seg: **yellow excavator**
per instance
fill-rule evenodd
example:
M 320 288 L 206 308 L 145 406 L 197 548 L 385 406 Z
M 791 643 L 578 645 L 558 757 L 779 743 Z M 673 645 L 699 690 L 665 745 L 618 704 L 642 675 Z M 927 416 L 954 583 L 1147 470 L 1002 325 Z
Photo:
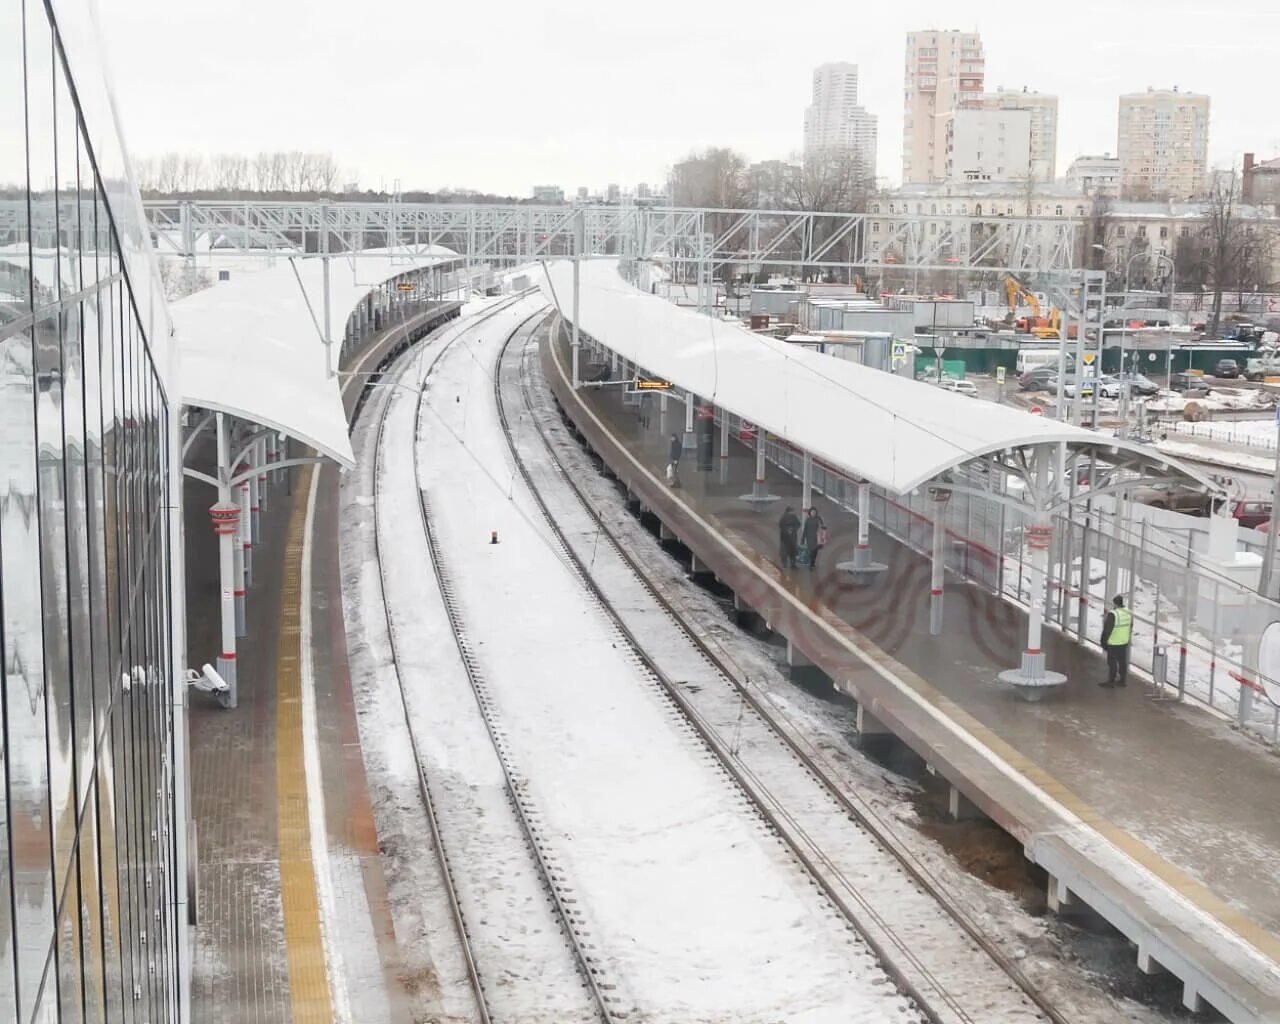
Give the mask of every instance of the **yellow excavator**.
M 1014 322 L 1018 329 L 1045 340 L 1057 340 L 1060 336 L 1059 332 L 1061 317 L 1056 308 L 1051 308 L 1049 318 L 1041 316 L 1041 305 L 1035 295 L 1026 289 L 1013 276 L 1007 276 L 1004 283 L 1011 316 L 1016 310 L 1020 300 L 1031 308 L 1032 313 L 1030 317 L 1017 318 Z

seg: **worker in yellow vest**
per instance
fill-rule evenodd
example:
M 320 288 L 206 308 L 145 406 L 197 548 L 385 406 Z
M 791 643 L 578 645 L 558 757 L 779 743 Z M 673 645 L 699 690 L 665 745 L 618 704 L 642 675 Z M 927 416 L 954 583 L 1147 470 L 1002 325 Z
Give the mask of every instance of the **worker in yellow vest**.
M 1107 654 L 1108 681 L 1098 684 L 1104 688 L 1122 687 L 1126 685 L 1133 617 L 1131 611 L 1124 606 L 1124 598 L 1118 594 L 1113 600 L 1114 608 L 1105 615 L 1101 638 L 1101 642 Z

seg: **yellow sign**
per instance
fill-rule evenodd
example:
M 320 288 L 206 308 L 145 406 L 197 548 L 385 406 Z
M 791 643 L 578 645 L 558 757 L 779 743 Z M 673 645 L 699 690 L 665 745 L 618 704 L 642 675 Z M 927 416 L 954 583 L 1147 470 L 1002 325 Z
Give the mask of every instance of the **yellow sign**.
M 1083 353 L 1083 360 L 1086 365 L 1091 365 L 1095 360 L 1095 353 Z
M 397 283 L 397 290 L 400 292 L 412 292 L 416 290 L 416 285 L 406 282 Z
M 637 390 L 670 390 L 674 387 L 670 381 L 657 380 L 639 379 L 635 382 Z

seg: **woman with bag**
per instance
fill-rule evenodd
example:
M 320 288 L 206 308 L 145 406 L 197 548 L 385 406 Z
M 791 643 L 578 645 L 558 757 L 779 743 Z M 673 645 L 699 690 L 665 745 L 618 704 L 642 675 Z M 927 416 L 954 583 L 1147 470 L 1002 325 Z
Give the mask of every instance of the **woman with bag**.
M 815 507 L 810 507 L 807 512 L 802 531 L 802 538 L 805 555 L 805 563 L 811 571 L 815 568 L 819 552 L 825 546 L 829 539 L 827 527 Z

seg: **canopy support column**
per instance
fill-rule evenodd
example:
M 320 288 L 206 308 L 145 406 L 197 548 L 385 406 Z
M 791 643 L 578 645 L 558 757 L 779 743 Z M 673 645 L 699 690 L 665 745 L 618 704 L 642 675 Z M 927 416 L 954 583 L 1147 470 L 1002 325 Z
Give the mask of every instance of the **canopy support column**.
M 931 551 L 930 632 L 934 636 L 941 635 L 942 629 L 944 598 L 946 520 L 947 505 L 952 491 L 941 487 L 930 488 L 930 495 L 934 503 L 934 514 Z
M 696 446 L 696 440 L 694 434 L 695 395 L 686 391 L 685 396 L 685 405 L 684 432 L 682 442 L 682 446 L 685 451 L 693 450 Z
M 866 480 L 858 482 L 857 522 L 858 526 L 857 541 L 853 560 L 837 563 L 837 569 L 851 574 L 855 583 L 864 585 L 873 582 L 879 574 L 887 571 L 888 566 L 883 563 L 873 562 L 870 542 L 871 484 Z
M 219 545 L 220 622 L 221 647 L 216 666 L 218 673 L 227 684 L 228 689 L 220 698 L 228 708 L 237 707 L 235 588 L 235 570 L 233 545 L 239 526 L 240 508 L 231 501 L 228 427 L 221 412 L 216 418 L 218 462 L 218 501 L 209 511 Z
M 1028 529 L 1027 545 L 1031 555 L 1030 593 L 1027 642 L 1019 668 L 1002 671 L 998 678 L 1016 689 L 1020 696 L 1029 701 L 1037 701 L 1054 688 L 1065 684 L 1067 676 L 1046 669 L 1042 641 L 1048 554 L 1052 541 L 1053 529 L 1049 512 L 1052 496 L 1049 492 L 1049 460 L 1052 454 L 1052 446 L 1042 445 L 1036 449 L 1034 473 L 1035 479 L 1032 498 L 1034 510 L 1032 522 Z
M 804 509 L 812 506 L 812 492 L 813 460 L 811 452 L 805 451 L 802 455 L 802 489 L 801 504 Z
M 729 432 L 729 412 L 721 408 L 720 438 L 719 449 L 719 481 L 722 485 L 728 482 L 729 459 L 730 455 L 729 450 L 730 437 Z
M 245 636 L 247 632 L 245 604 L 247 587 L 252 583 L 252 564 L 253 548 L 251 536 L 251 507 L 250 486 L 248 480 L 243 480 L 239 488 L 239 503 L 240 509 L 239 530 L 235 547 L 236 561 L 236 577 L 235 604 L 237 636 Z

